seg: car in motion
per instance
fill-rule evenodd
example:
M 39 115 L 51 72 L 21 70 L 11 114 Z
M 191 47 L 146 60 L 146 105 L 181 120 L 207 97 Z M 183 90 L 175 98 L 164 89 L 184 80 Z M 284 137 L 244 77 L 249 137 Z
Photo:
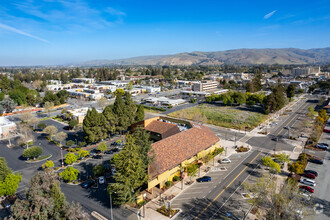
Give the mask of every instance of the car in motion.
M 300 180 L 300 183 L 302 183 L 309 186 L 315 186 L 315 184 L 316 186 L 315 181 L 304 178 Z
M 303 185 L 300 185 L 299 188 L 303 190 L 307 191 L 311 193 L 314 193 L 314 189 L 312 187 Z
M 94 185 L 95 183 L 96 182 L 92 179 L 90 179 L 86 181 L 81 184 L 82 187 L 87 189 Z
M 317 177 L 318 176 L 318 172 L 311 170 L 305 170 L 304 173 L 310 173 Z
M 300 175 L 303 176 L 307 178 L 314 179 L 317 177 L 313 174 L 311 173 L 304 173 Z
M 317 164 L 321 164 L 322 166 L 323 162 L 323 161 L 319 159 L 313 158 L 311 158 L 307 161 L 309 162 Z
M 225 158 L 218 161 L 220 162 L 218 163 L 225 164 L 231 163 L 231 160 L 228 158 Z
M 199 178 L 195 181 L 200 182 L 210 182 L 211 181 L 211 177 L 209 176 L 206 176 Z

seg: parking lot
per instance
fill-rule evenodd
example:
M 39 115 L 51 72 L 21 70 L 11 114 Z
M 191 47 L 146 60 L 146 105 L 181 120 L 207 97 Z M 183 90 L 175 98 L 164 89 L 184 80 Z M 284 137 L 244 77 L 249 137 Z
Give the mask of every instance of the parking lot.
M 318 176 L 315 180 L 316 185 L 314 188 L 314 193 L 312 196 L 314 200 L 315 206 L 314 210 L 316 214 L 314 218 L 318 220 L 329 219 L 330 217 L 330 174 L 329 176 L 330 170 L 330 155 L 329 150 L 325 151 L 314 151 L 308 150 L 308 152 L 314 155 L 323 159 L 324 163 L 323 165 L 316 164 L 312 163 L 308 163 L 306 169 L 311 170 L 318 172 Z M 323 133 L 318 143 L 325 143 L 330 144 L 330 133 Z

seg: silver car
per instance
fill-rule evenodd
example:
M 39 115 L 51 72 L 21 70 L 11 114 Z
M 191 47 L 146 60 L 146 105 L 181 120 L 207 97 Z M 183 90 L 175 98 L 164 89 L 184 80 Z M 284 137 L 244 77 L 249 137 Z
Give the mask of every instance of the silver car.
M 231 163 L 231 160 L 229 158 L 225 158 L 219 161 L 221 164 L 226 164 Z

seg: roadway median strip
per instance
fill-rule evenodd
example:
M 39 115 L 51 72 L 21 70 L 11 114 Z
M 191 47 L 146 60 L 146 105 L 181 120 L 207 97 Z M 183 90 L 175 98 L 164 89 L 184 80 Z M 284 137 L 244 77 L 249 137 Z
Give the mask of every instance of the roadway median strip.
M 93 211 L 91 214 L 92 216 L 99 220 L 107 220 L 107 218 L 98 213 L 99 212 Z
M 247 169 L 252 162 L 254 162 L 261 153 L 260 151 L 249 163 L 233 180 L 214 198 L 203 210 L 204 211 L 202 211 L 193 219 L 198 219 L 214 202 L 221 196 L 226 189 L 230 187 L 235 180 Z

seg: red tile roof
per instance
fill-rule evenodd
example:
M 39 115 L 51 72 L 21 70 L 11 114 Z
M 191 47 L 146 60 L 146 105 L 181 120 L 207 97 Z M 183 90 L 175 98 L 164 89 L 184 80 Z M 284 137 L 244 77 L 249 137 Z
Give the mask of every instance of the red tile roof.
M 163 122 L 155 120 L 148 124 L 145 128 L 148 132 L 149 131 L 160 134 L 163 136 L 162 138 L 165 138 L 178 133 L 181 132 L 176 124 L 166 123 L 168 122 Z M 164 136 L 163 134 L 166 134 L 165 137 Z
M 219 139 L 209 128 L 199 125 L 193 125 L 193 127 L 187 130 L 171 136 L 154 143 L 152 145 L 154 156 L 155 158 L 149 169 L 149 173 L 151 178 L 153 178 L 167 170 L 171 169 L 178 165 L 185 160 L 189 159 L 195 155 L 199 152 L 210 147 L 219 141 Z

